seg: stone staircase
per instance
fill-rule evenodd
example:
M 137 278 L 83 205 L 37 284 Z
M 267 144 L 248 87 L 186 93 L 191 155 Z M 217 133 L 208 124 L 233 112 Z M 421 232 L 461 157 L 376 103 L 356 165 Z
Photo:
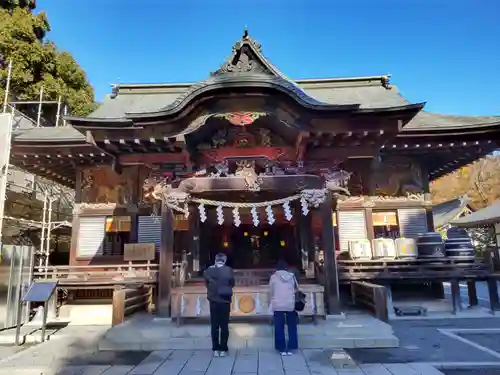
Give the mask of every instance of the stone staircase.
M 109 329 L 99 342 L 99 350 L 156 350 L 179 349 L 211 349 L 211 344 L 209 328 L 208 324 L 186 324 L 178 327 L 168 319 L 156 318 L 151 315 L 137 315 L 124 323 Z M 301 348 L 314 349 L 341 348 L 390 348 L 399 346 L 399 339 L 395 337 L 391 326 L 367 315 L 354 315 L 323 320 L 319 320 L 318 324 L 304 323 L 299 325 L 299 344 Z M 273 328 L 270 324 L 260 323 L 230 323 L 230 349 L 243 348 L 269 349 L 273 347 Z

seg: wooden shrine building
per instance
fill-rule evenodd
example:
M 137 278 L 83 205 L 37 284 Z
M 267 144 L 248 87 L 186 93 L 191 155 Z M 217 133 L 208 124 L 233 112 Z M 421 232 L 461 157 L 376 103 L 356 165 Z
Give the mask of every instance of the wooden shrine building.
M 310 292 L 312 313 L 325 312 L 324 300 L 330 313 L 339 312 L 339 276 L 336 252 L 348 252 L 350 242 L 385 237 L 411 237 L 434 229 L 428 182 L 486 155 L 500 146 L 500 118 L 452 116 L 424 112 L 424 103 L 408 103 L 386 76 L 291 80 L 264 57 L 261 45 L 246 33 L 233 47 L 232 56 L 205 80 L 191 84 L 117 84 L 98 109 L 87 117 L 66 117 L 68 127 L 24 129 L 14 134 L 11 162 L 28 171 L 76 189 L 70 264 L 74 266 L 105 266 L 127 263 L 123 254 L 130 243 L 156 244 L 155 260 L 158 264 L 159 310 L 167 312 L 172 301 L 172 310 L 194 316 L 205 315 L 204 288 L 198 283 L 201 272 L 212 263 L 215 252 L 225 251 L 239 278 L 235 314 L 267 312 L 265 296 L 267 277 L 279 258 L 284 258 L 299 273 L 306 292 Z M 182 284 L 172 289 L 172 266 L 183 261 Z M 324 262 L 322 281 L 319 281 L 317 262 Z

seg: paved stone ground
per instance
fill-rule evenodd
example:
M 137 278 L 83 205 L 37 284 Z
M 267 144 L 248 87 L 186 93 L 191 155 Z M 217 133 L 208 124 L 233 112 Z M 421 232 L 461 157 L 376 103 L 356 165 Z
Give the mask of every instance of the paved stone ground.
M 419 362 L 498 362 L 500 368 L 500 359 L 465 343 L 442 334 L 437 329 L 455 329 L 462 328 L 475 329 L 500 328 L 500 319 L 495 318 L 487 319 L 453 319 L 431 320 L 395 321 L 390 324 L 394 327 L 395 334 L 400 340 L 400 348 L 378 349 L 346 349 L 357 363 L 396 363 Z M 500 349 L 500 334 L 481 334 L 474 334 L 476 340 L 482 339 L 496 342 L 496 349 L 488 347 L 493 350 Z M 486 346 L 481 343 L 476 341 L 480 345 Z
M 458 333 L 459 336 L 471 341 L 482 346 L 492 350 L 496 352 L 500 353 L 500 332 L 496 333 Z
M 443 374 L 446 375 L 500 375 L 500 369 L 475 369 L 471 370 L 471 369 L 467 370 L 451 369 L 447 370 L 442 370 Z
M 181 350 L 155 351 L 142 358 L 136 354 L 127 364 L 112 362 L 97 364 L 64 360 L 53 363 L 49 366 L 27 366 L 8 368 L 4 367 L 0 370 L 0 374 L 20 373 L 24 374 L 65 375 L 210 375 L 340 375 L 435 375 L 442 374 L 430 365 L 422 364 L 366 364 L 346 369 L 335 369 L 329 360 L 327 352 L 319 350 L 302 350 L 291 356 L 283 357 L 271 350 L 260 350 L 244 349 L 231 352 L 225 358 L 213 358 L 212 352 L 208 350 Z M 126 355 L 120 355 L 115 352 L 113 357 L 125 359 Z M 112 360 L 111 355 L 107 360 Z
M 500 319 L 460 319 L 397 321 L 392 323 L 396 334 L 400 340 L 401 348 L 387 349 L 353 349 L 347 350 L 358 364 L 356 369 L 335 369 L 329 361 L 328 353 L 320 350 L 303 350 L 290 357 L 282 357 L 270 350 L 242 350 L 233 352 L 226 358 L 212 358 L 210 351 L 200 350 L 182 350 L 149 352 L 145 351 L 123 351 L 101 352 L 97 350 L 97 341 L 107 327 L 65 327 L 48 342 L 17 352 L 19 348 L 0 347 L 0 375 L 30 374 L 59 375 L 132 375 L 164 374 L 169 375 L 229 375 L 233 374 L 298 375 L 306 374 L 315 375 L 433 375 L 441 374 L 450 375 L 500 375 L 500 358 L 471 345 L 443 334 L 437 329 L 483 329 L 500 328 Z M 456 334 L 500 354 L 500 333 L 475 333 L 456 333 Z M 428 364 L 423 363 L 477 362 L 498 363 L 498 368 L 460 370 L 450 369 L 437 370 Z

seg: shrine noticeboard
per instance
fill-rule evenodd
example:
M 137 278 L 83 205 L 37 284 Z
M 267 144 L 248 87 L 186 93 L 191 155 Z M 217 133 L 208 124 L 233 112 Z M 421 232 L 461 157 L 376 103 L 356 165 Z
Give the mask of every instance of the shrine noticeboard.
M 150 261 L 155 259 L 155 243 L 132 243 L 130 244 L 124 244 L 124 261 Z

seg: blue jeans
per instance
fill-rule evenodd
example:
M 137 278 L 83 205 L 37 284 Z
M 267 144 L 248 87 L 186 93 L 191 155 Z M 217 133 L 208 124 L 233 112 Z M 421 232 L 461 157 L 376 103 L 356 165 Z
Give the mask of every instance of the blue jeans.
M 285 352 L 294 350 L 298 349 L 298 335 L 297 330 L 298 316 L 296 311 L 274 311 L 274 329 L 275 349 L 281 352 Z M 286 342 L 285 335 L 285 324 L 287 325 L 288 331 L 288 343 Z

